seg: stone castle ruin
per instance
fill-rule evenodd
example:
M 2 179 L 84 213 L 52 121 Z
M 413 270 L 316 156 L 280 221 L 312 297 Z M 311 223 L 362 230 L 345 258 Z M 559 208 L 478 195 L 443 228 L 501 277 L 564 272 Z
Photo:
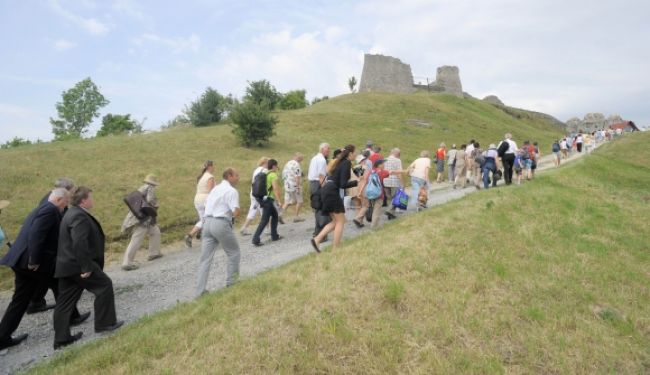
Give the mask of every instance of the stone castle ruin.
M 459 97 L 464 97 L 461 84 L 458 67 L 454 66 L 444 66 L 437 68 L 436 81 L 426 85 L 414 83 L 413 76 L 410 65 L 403 63 L 398 59 L 393 57 L 380 55 L 364 54 L 364 63 L 359 88 L 359 92 L 377 92 L 410 93 L 421 90 L 450 93 Z
M 601 113 L 587 113 L 582 120 L 576 117 L 569 119 L 566 123 L 567 131 L 574 132 L 582 131 L 587 132 L 591 132 L 607 128 L 612 125 L 624 122 L 620 115 L 614 114 L 606 117 Z

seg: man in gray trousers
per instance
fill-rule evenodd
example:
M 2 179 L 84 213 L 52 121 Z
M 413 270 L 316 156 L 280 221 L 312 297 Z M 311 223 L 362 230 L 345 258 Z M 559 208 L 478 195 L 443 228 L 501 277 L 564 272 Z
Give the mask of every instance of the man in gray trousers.
M 239 180 L 238 172 L 232 168 L 227 168 L 223 173 L 223 179 L 221 183 L 213 188 L 208 196 L 205 207 L 204 225 L 202 231 L 202 252 L 200 260 L 196 293 L 197 297 L 207 292 L 206 286 L 216 247 L 221 244 L 228 258 L 226 286 L 232 286 L 237 280 L 239 275 L 240 249 L 233 230 L 233 220 L 240 215 L 239 196 L 235 187 Z

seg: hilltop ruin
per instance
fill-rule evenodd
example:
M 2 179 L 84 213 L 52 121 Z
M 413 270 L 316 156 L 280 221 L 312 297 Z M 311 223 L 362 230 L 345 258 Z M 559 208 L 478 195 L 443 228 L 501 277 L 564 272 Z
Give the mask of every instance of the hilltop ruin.
M 400 60 L 394 57 L 381 55 L 364 54 L 364 64 L 360 81 L 359 92 L 377 92 L 410 93 L 421 90 L 450 93 L 461 98 L 464 97 L 461 84 L 458 67 L 454 66 L 444 66 L 437 68 L 436 79 L 433 83 L 421 84 L 415 84 L 410 65 L 404 63 Z

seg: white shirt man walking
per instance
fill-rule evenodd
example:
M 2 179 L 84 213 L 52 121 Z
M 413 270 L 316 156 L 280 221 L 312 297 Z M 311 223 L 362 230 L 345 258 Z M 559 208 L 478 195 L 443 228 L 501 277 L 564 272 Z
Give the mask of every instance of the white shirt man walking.
M 226 282 L 226 286 L 232 286 L 237 280 L 239 275 L 240 255 L 240 249 L 233 228 L 233 220 L 240 215 L 239 196 L 235 187 L 239 181 L 239 174 L 234 168 L 228 168 L 222 173 L 223 181 L 212 189 L 206 201 L 204 224 L 202 235 L 202 252 L 200 260 L 196 293 L 197 297 L 207 292 L 206 287 L 210 269 L 212 264 L 216 247 L 221 244 L 228 258 Z
M 308 177 L 310 188 L 310 195 L 312 204 L 312 208 L 314 208 L 314 196 L 316 196 L 316 200 L 320 203 L 320 188 L 327 175 L 327 160 L 330 150 L 330 145 L 327 143 L 321 143 L 319 147 L 319 152 L 311 159 L 308 171 Z M 329 215 L 323 215 L 320 209 L 315 209 L 315 225 L 314 236 L 316 236 L 323 228 L 326 225 L 331 221 Z

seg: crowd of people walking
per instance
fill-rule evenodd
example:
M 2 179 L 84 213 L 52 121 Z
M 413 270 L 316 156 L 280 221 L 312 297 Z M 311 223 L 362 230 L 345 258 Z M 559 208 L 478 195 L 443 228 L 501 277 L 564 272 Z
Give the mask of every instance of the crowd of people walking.
M 387 220 L 397 219 L 399 210 L 406 210 L 409 202 L 418 211 L 426 208 L 432 184 L 431 169 L 435 166 L 435 183 L 463 189 L 468 183 L 479 189 L 494 188 L 502 177 L 506 185 L 533 179 L 542 154 L 537 142 L 524 141 L 520 148 L 509 132 L 499 143 L 492 143 L 485 149 L 473 139 L 457 148 L 453 143 L 449 151 L 444 143 L 440 143 L 433 161 L 428 150 L 423 151 L 404 169 L 399 148 L 392 148 L 385 159 L 380 147 L 369 140 L 361 152 L 352 144 L 333 149 L 328 143 L 321 143 L 309 163 L 306 178 L 309 188 L 309 204 L 314 213 L 314 227 L 310 242 L 316 252 L 321 252 L 321 245 L 332 237 L 332 250 L 341 245 L 347 214 L 351 207 L 358 209 L 352 221 L 357 228 L 365 227 L 364 220 L 377 229 L 385 214 Z M 71 334 L 70 327 L 81 324 L 89 318 L 90 312 L 80 313 L 76 306 L 84 289 L 94 295 L 94 326 L 96 332 L 113 331 L 124 324 L 117 317 L 112 281 L 104 271 L 105 237 L 100 223 L 92 214 L 94 201 L 91 188 L 76 185 L 69 178 L 59 178 L 51 190 L 26 218 L 15 241 L 0 263 L 11 268 L 15 276 L 15 292 L 0 322 L 0 349 L 15 346 L 27 338 L 27 334 L 13 336 L 24 314 L 41 312 L 54 308 L 54 348 L 59 349 L 81 339 L 82 332 Z M 184 238 L 185 245 L 191 249 L 194 239 L 201 240 L 201 252 L 198 261 L 196 296 L 204 295 L 217 246 L 221 245 L 227 257 L 226 286 L 234 285 L 239 277 L 240 239 L 252 235 L 248 230 L 259 213 L 261 218 L 251 238 L 251 245 L 263 247 L 262 234 L 266 229 L 273 241 L 280 241 L 279 224 L 284 224 L 283 214 L 295 204 L 294 223 L 304 221 L 301 210 L 304 200 L 302 154 L 296 153 L 281 169 L 275 158 L 261 157 L 252 173 L 249 211 L 239 231 L 235 230 L 235 221 L 241 214 L 238 186 L 240 172 L 231 167 L 224 167 L 219 184 L 215 179 L 215 164 L 207 159 L 197 177 L 194 204 L 199 219 Z M 133 271 L 139 268 L 134 259 L 145 238 L 149 237 L 148 260 L 153 261 L 163 256 L 160 249 L 160 229 L 157 224 L 158 201 L 154 192 L 159 185 L 156 175 L 148 174 L 138 189 L 124 199 L 129 207 L 121 229 L 132 236 L 123 257 L 122 270 Z M 550 149 L 556 166 L 572 152 L 590 152 L 602 141 L 609 139 L 606 131 L 589 134 L 574 134 L 554 141 Z M 44 298 L 49 288 L 53 291 L 56 304 L 47 304 Z M 9 201 L 0 201 L 0 212 L 8 207 Z M 410 198 L 405 181 L 408 176 L 411 184 Z M 0 227 L 0 241 L 5 238 Z

